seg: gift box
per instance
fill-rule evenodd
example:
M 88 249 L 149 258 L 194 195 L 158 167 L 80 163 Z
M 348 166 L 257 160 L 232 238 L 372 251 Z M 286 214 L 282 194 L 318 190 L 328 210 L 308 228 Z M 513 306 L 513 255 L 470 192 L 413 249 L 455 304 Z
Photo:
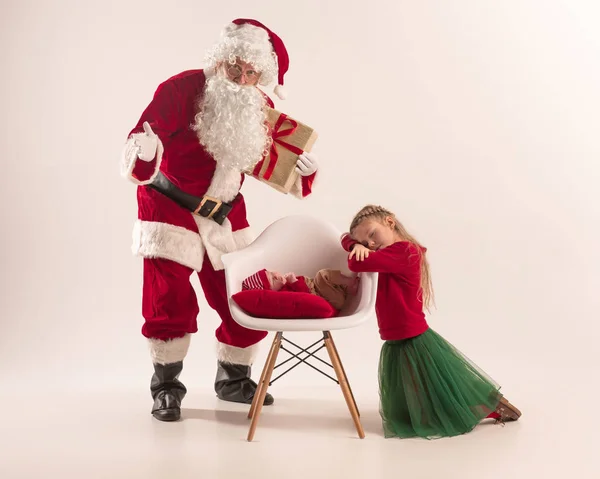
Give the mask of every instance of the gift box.
M 310 152 L 318 135 L 313 129 L 281 112 L 267 107 L 267 122 L 270 132 L 271 141 L 266 155 L 254 168 L 250 173 L 254 177 L 283 193 L 288 194 L 298 177 L 296 166 L 299 155 L 305 151 Z

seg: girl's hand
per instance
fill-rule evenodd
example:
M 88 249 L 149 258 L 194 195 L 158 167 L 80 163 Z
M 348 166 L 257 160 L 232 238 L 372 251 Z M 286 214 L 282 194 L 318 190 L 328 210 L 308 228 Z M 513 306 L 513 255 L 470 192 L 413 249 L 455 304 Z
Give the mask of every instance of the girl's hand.
M 371 250 L 370 250 L 361 244 L 356 244 L 353 248 L 349 255 L 349 259 L 351 259 L 355 257 L 357 261 L 362 261 L 369 256 Z

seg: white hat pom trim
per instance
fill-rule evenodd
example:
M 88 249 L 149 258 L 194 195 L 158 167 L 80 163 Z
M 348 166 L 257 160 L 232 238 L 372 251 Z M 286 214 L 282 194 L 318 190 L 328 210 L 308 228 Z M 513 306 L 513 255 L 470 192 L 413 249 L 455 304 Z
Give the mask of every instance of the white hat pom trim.
M 287 91 L 283 86 L 278 84 L 274 89 L 274 93 L 282 100 L 285 100 L 287 97 Z

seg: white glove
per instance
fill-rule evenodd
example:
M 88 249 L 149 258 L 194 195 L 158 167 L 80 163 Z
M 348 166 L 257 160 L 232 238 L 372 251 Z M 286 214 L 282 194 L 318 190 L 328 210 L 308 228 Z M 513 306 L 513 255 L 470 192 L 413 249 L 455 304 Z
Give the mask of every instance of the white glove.
M 296 171 L 302 176 L 309 176 L 316 172 L 318 168 L 317 160 L 315 155 L 307 152 L 303 152 L 299 157 L 296 167 Z
M 151 128 L 148 122 L 143 123 L 144 134 L 138 134 L 134 135 L 135 140 L 134 142 L 134 146 L 137 150 L 137 155 L 140 160 L 148 162 L 152 161 L 156 156 L 159 141 L 158 137 Z

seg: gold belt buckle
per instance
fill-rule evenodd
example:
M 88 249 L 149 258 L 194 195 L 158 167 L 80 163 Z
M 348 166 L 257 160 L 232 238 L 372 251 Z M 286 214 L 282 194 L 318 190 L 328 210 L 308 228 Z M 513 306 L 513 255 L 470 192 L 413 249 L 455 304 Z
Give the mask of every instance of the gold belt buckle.
M 194 211 L 194 215 L 195 214 L 199 215 L 199 212 L 207 201 L 211 201 L 215 203 L 215 205 L 212 209 L 207 218 L 212 218 L 214 214 L 218 211 L 222 204 L 222 201 L 212 197 L 204 196 L 202 200 L 198 206 Z

